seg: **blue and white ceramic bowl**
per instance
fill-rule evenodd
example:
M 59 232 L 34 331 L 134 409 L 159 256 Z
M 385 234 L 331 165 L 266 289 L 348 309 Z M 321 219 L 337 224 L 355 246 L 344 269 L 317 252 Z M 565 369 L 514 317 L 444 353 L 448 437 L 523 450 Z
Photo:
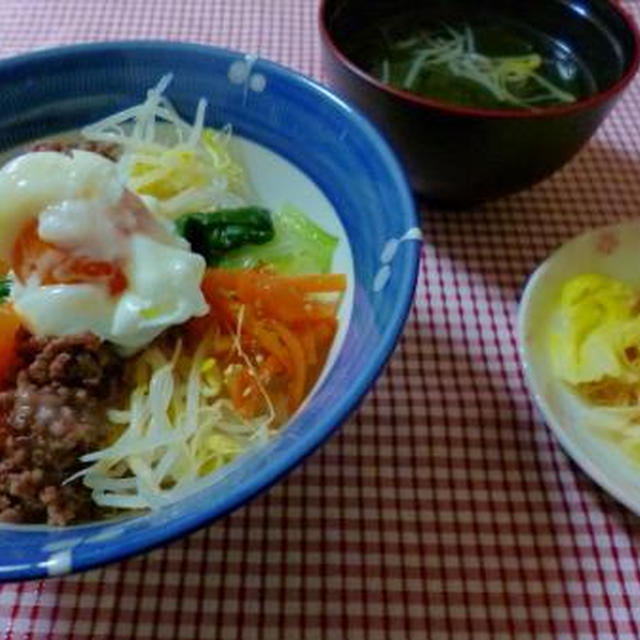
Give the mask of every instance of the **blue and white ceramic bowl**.
M 175 75 L 167 94 L 182 115 L 191 119 L 201 95 L 209 99 L 208 124 L 218 126 L 231 123 L 256 193 L 265 205 L 296 204 L 341 238 L 335 269 L 348 273 L 350 284 L 341 312 L 341 330 L 327 368 L 312 395 L 276 439 L 264 448 L 236 462 L 220 482 L 166 509 L 131 518 L 64 528 L 0 525 L 0 580 L 14 580 L 56 575 L 91 568 L 138 553 L 186 534 L 231 511 L 274 483 L 320 445 L 354 410 L 375 379 L 393 349 L 404 324 L 414 289 L 419 258 L 418 242 L 393 242 L 418 225 L 412 197 L 399 164 L 381 136 L 359 113 L 315 82 L 273 63 L 234 52 L 197 45 L 139 42 L 81 45 L 33 53 L 0 62 L 0 153 L 37 138 L 74 129 L 142 100 L 147 90 L 169 71 Z

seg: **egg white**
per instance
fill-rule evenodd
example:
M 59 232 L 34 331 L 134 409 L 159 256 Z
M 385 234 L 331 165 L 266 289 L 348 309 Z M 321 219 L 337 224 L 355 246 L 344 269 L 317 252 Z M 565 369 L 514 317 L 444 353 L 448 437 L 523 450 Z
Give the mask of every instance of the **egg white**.
M 96 154 L 79 151 L 70 156 L 49 152 L 30 153 L 16 159 L 0 171 L 0 257 L 8 259 L 19 230 L 31 219 L 38 219 L 38 233 L 42 239 L 72 250 L 79 255 L 97 260 L 118 260 L 127 279 L 127 288 L 118 295 L 111 295 L 104 285 L 98 283 L 54 284 L 43 285 L 35 273 L 24 283 L 15 280 L 12 293 L 14 307 L 35 335 L 58 336 L 89 331 L 129 352 L 142 348 L 168 327 L 180 324 L 192 317 L 206 314 L 208 306 L 200 290 L 200 285 L 206 266 L 204 259 L 190 251 L 186 242 L 156 220 L 132 233 L 123 233 L 114 220 L 114 211 L 122 206 L 124 190 L 114 163 Z

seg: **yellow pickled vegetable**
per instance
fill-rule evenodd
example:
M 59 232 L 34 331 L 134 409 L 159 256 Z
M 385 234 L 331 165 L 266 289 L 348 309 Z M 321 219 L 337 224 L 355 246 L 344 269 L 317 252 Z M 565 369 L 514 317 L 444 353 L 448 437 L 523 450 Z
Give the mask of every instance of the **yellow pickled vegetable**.
M 552 363 L 556 375 L 598 404 L 614 405 L 619 404 L 635 404 L 640 396 L 640 300 L 632 287 L 620 281 L 604 275 L 587 273 L 577 276 L 568 281 L 562 289 L 560 299 L 560 319 L 550 338 Z

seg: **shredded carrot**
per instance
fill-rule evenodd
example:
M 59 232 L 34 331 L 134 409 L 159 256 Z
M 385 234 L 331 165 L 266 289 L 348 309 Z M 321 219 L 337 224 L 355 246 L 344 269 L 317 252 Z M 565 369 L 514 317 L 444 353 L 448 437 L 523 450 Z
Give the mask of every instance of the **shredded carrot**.
M 12 372 L 17 357 L 16 348 L 16 337 L 21 324 L 20 318 L 13 309 L 13 305 L 9 303 L 0 304 L 0 387 L 5 385 Z
M 332 274 L 312 276 L 286 277 L 277 276 L 264 271 L 254 270 L 235 270 L 211 269 L 207 271 L 203 285 L 204 296 L 215 295 L 215 291 L 221 289 L 234 291 L 241 302 L 253 305 L 263 311 L 266 316 L 273 317 L 285 323 L 296 322 L 312 322 L 335 316 L 335 308 L 328 304 L 308 299 L 306 293 L 332 292 L 342 292 L 340 274 Z M 296 282 L 308 282 L 309 291 L 296 287 Z M 326 278 L 326 285 L 322 284 Z
M 273 356 L 287 371 L 292 372 L 292 365 L 290 357 L 286 347 L 279 339 L 278 334 L 271 331 L 261 323 L 255 323 L 250 328 L 251 333 L 254 335 L 259 343 L 267 353 Z
M 268 384 L 279 374 L 284 370 L 278 359 L 274 355 L 269 355 L 262 364 L 260 368 L 260 375 L 264 382 Z
M 283 286 L 295 287 L 298 291 L 305 293 L 319 293 L 344 292 L 346 289 L 346 276 L 343 274 L 336 274 L 332 273 L 317 275 L 313 274 L 296 276 L 281 277 L 279 280 Z
M 208 269 L 207 277 L 214 281 L 224 288 L 236 290 L 242 285 L 250 284 L 254 287 L 281 289 L 294 289 L 299 293 L 343 292 L 346 288 L 346 276 L 342 274 L 310 274 L 294 276 L 279 276 L 266 270 L 236 269 Z
M 290 411 L 294 411 L 301 403 L 305 392 L 307 380 L 307 365 L 303 348 L 297 336 L 287 327 L 278 321 L 272 320 L 271 323 L 282 339 L 287 346 L 292 359 L 293 369 L 290 385 L 290 392 L 288 402 Z
M 190 330 L 197 335 L 207 331 L 207 327 L 217 326 L 221 333 L 213 342 L 215 354 L 227 363 L 243 367 L 230 383 L 230 395 L 235 407 L 246 417 L 254 416 L 264 409 L 264 402 L 254 375 L 258 377 L 278 415 L 283 414 L 283 419 L 297 408 L 321 371 L 337 328 L 337 301 L 319 300 L 318 294 L 339 296 L 346 288 L 346 280 L 343 274 L 280 276 L 264 269 L 242 270 L 214 269 L 207 270 L 202 285 L 202 291 L 210 306 L 210 311 L 206 318 L 190 322 Z M 230 339 L 230 334 L 240 341 L 242 348 L 257 364 L 251 373 L 236 351 L 236 344 Z M 238 318 L 242 312 L 241 330 L 237 336 Z
M 310 366 L 316 365 L 318 357 L 317 356 L 316 341 L 314 333 L 310 330 L 306 329 L 301 331 L 299 335 L 300 336 L 300 340 L 305 352 L 307 361 Z
M 232 379 L 230 385 L 230 393 L 231 399 L 236 409 L 240 411 L 243 416 L 248 417 L 253 417 L 256 413 L 256 398 L 257 386 L 251 376 L 247 369 L 241 369 Z
M 222 355 L 227 354 L 234 349 L 234 343 L 232 337 L 229 335 L 217 335 L 214 341 L 213 348 L 214 353 L 218 355 Z
M 217 324 L 228 330 L 234 329 L 236 324 L 236 315 L 229 301 L 225 296 L 223 292 L 218 291 L 212 283 L 207 283 L 206 276 L 203 285 L 203 291 L 205 297 L 210 306 L 209 316 L 214 319 Z M 206 283 L 208 288 L 204 287 Z

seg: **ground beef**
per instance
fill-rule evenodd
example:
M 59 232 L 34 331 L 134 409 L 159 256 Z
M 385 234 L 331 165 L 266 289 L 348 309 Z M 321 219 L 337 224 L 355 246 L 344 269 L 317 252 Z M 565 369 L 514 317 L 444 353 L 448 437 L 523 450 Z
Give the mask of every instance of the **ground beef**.
M 122 361 L 110 347 L 91 334 L 81 334 L 57 338 L 37 338 L 24 333 L 19 340 L 19 365 L 12 387 L 0 394 L 0 522 L 42 522 L 59 525 L 95 518 L 100 514 L 90 499 L 89 491 L 78 481 L 63 486 L 62 482 L 79 468 L 79 456 L 97 448 L 104 440 L 106 433 L 105 407 L 116 402 L 123 372 Z
M 61 139 L 55 139 L 37 143 L 31 146 L 28 151 L 51 151 L 64 153 L 68 153 L 73 150 L 76 149 L 97 153 L 111 160 L 116 161 L 120 155 L 120 147 L 116 144 L 83 140 L 76 140 L 72 141 Z

